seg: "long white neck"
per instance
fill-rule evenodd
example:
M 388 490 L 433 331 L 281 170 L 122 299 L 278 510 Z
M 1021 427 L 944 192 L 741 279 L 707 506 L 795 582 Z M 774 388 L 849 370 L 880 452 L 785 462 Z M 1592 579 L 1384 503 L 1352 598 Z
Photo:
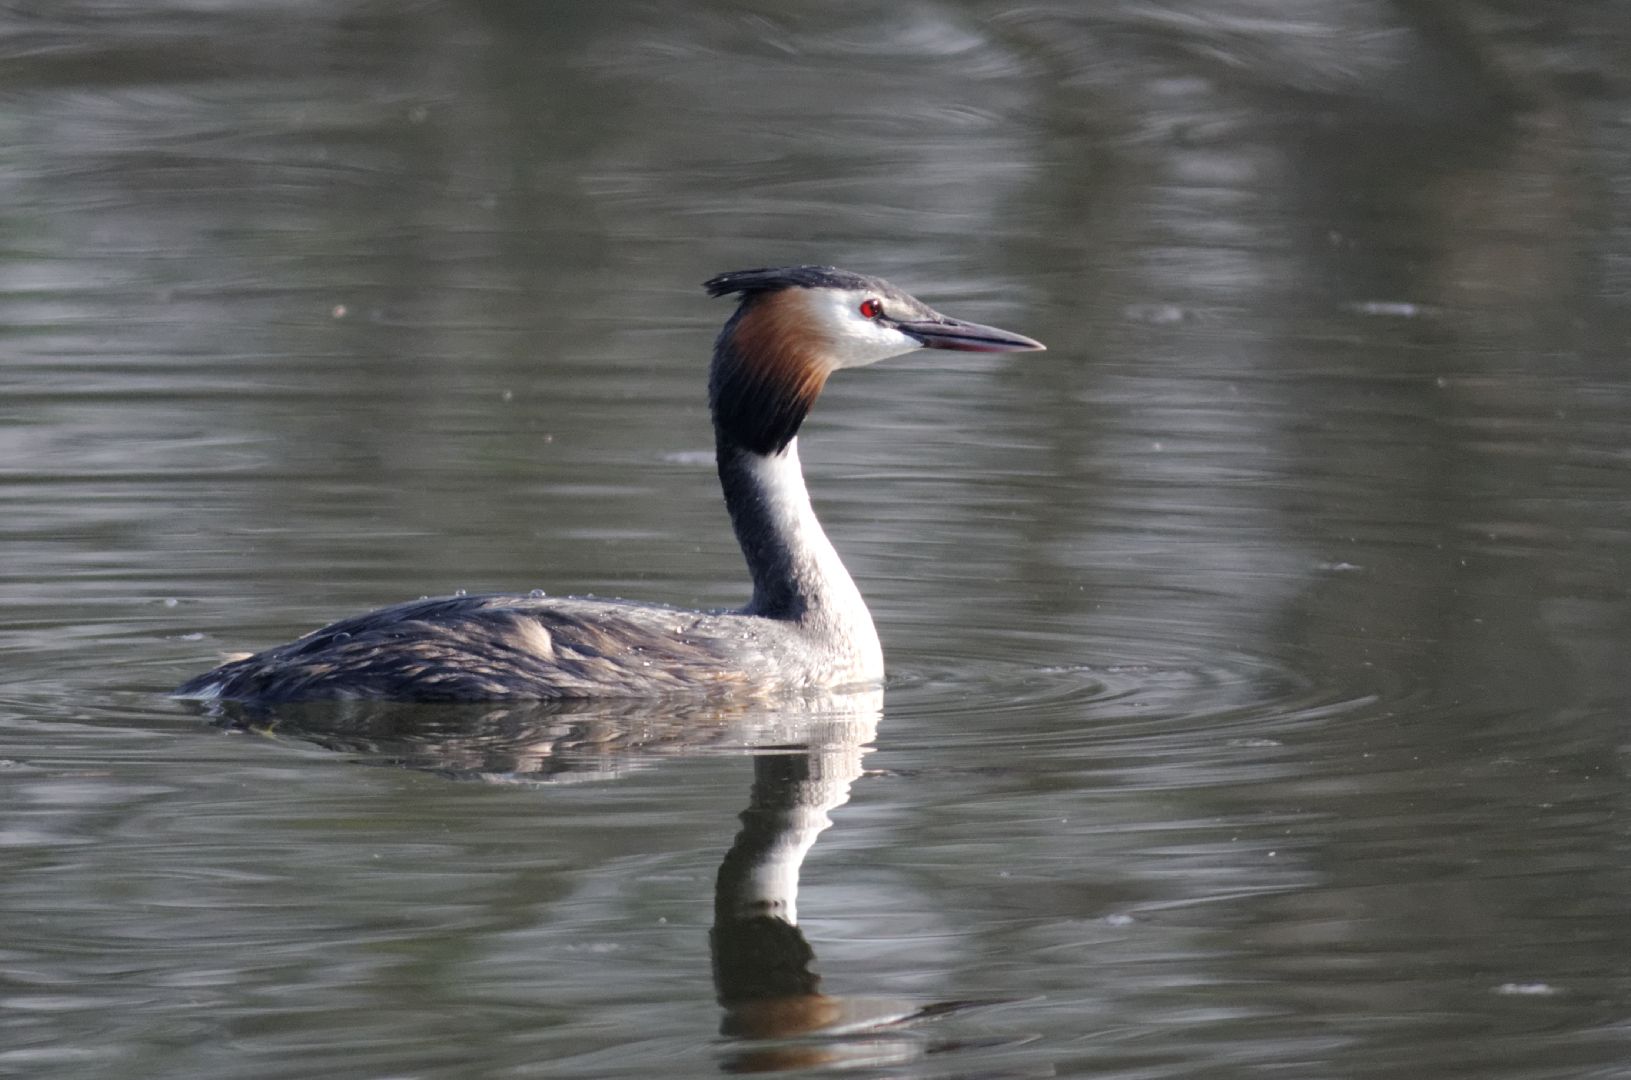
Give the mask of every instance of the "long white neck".
M 799 623 L 836 648 L 881 671 L 881 650 L 870 615 L 859 591 L 815 516 L 802 474 L 796 438 L 778 453 L 760 454 L 721 438 L 718 447 L 718 469 L 733 527 L 752 576 L 754 591 L 744 613 Z

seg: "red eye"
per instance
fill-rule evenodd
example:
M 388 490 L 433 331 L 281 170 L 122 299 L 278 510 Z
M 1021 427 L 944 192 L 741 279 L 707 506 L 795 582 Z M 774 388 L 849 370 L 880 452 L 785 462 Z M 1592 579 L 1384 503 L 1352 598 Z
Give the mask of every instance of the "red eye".
M 867 319 L 876 319 L 882 314 L 883 310 L 881 302 L 876 299 L 870 298 L 861 302 L 858 309 L 860 314 Z

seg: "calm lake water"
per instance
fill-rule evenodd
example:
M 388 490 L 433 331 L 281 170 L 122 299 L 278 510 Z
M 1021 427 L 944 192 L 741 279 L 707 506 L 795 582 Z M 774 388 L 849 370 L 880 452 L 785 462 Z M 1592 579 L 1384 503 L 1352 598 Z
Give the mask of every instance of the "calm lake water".
M 0 14 L 0 1075 L 35 1078 L 632 1077 L 788 1070 L 908 1077 L 1611 1077 L 1631 1062 L 1631 367 L 1631 30 L 1621 5 L 1261 3 L 846 3 L 795 16 L 744 3 L 63 1 Z M 227 652 L 271 645 L 339 615 L 429 593 L 540 588 L 722 607 L 745 599 L 744 574 L 717 496 L 702 385 L 711 336 L 729 309 L 697 286 L 719 270 L 810 260 L 886 275 L 944 310 L 1046 340 L 1042 355 L 924 354 L 837 378 L 801 440 L 818 509 L 872 605 L 891 665 L 887 690 L 776 707 L 310 707 L 210 715 L 165 693 Z

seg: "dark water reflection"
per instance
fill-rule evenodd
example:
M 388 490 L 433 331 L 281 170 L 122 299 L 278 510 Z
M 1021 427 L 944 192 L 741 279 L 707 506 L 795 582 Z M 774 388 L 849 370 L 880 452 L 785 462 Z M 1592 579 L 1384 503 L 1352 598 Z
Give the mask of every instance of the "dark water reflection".
M 741 4 L 131 4 L 98 0 L 8 9 L 0 32 L 0 1076 L 615 1076 L 802 1068 L 893 1075 L 1610 1076 L 1628 1058 L 1626 717 L 1631 707 L 1631 375 L 1631 30 L 1614 4 L 1430 4 L 869 4 L 789 14 Z M 333 616 L 424 593 L 541 587 L 709 606 L 739 603 L 744 585 L 710 470 L 700 371 L 720 311 L 694 284 L 723 268 L 808 259 L 881 272 L 939 305 L 1047 340 L 1037 358 L 914 358 L 836 380 L 803 441 L 816 502 L 876 614 L 893 672 L 885 703 L 767 711 L 312 709 L 201 717 L 162 692 L 225 651 L 271 644 Z
M 840 997 L 822 992 L 813 949 L 798 926 L 797 896 L 802 862 L 859 777 L 882 715 L 883 693 L 875 692 L 799 699 L 773 710 L 725 705 L 556 704 L 455 707 L 383 704 L 299 705 L 267 710 L 224 705 L 215 719 L 229 730 L 298 738 L 369 761 L 421 768 L 441 776 L 497 784 L 539 786 L 619 778 L 670 759 L 707 753 L 751 754 L 752 786 L 740 829 L 718 868 L 709 948 L 716 998 L 724 1010 L 721 1033 L 750 1044 L 721 1058 L 726 1071 L 762 1071 L 823 1065 L 872 1066 L 910 1062 L 937 1051 L 934 1043 L 912 1030 L 914 1024 L 994 1002 L 923 1002 L 894 998 Z

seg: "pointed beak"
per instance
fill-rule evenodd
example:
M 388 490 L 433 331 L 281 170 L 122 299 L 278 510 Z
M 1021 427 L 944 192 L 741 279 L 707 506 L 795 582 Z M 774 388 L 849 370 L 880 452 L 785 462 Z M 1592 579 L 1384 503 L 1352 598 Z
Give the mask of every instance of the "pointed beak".
M 988 352 L 1043 351 L 1047 346 L 1028 337 L 997 328 L 942 316 L 933 319 L 895 322 L 896 329 L 920 341 L 924 347 L 957 351 Z

